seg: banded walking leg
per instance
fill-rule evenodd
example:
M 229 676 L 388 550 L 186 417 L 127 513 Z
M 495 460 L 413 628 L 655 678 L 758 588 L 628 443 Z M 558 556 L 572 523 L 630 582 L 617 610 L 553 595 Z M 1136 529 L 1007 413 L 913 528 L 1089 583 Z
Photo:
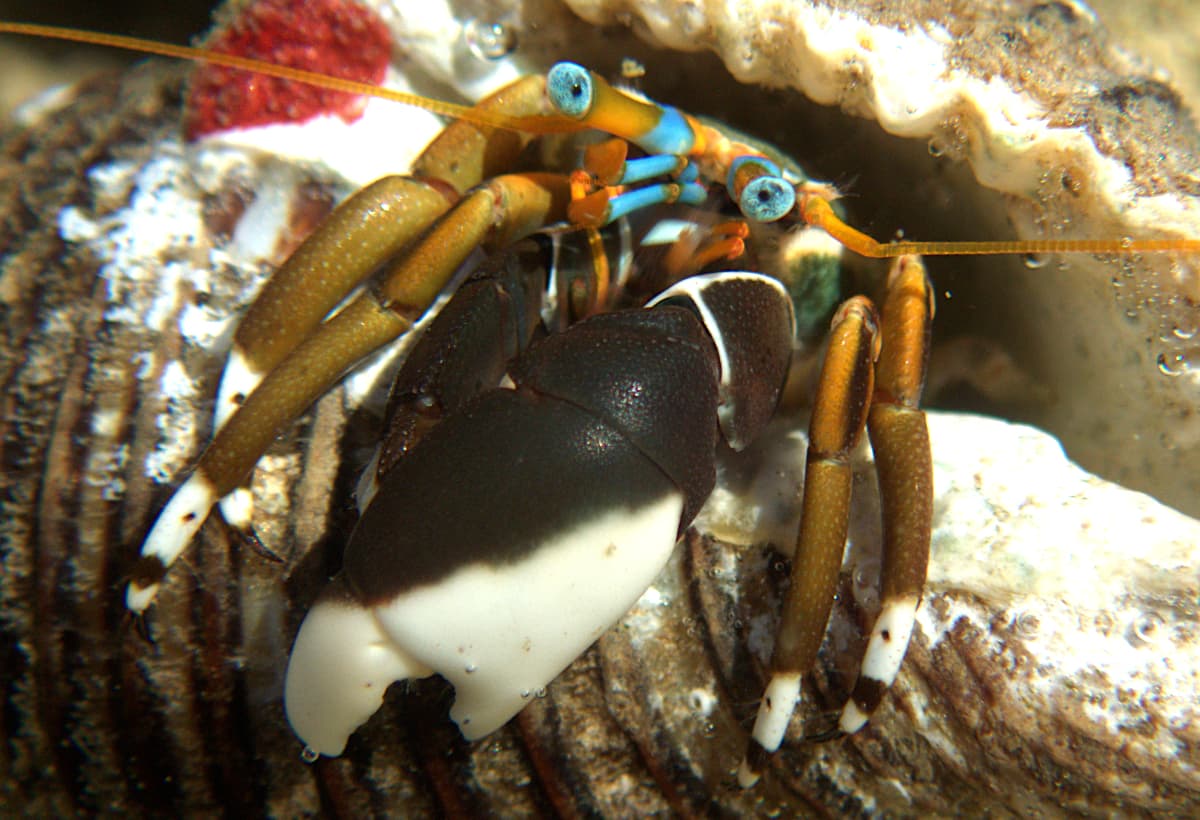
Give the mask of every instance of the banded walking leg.
M 779 748 L 800 695 L 801 676 L 813 667 L 829 620 L 848 529 L 852 476 L 850 457 L 861 440 L 874 382 L 874 364 L 879 352 L 878 321 L 873 305 L 865 297 L 857 296 L 843 303 L 834 316 L 830 340 L 813 407 L 803 495 L 800 529 L 787 593 L 770 666 L 772 672 L 762 699 L 746 755 L 738 769 L 738 783 L 746 789 L 756 783 L 771 755 Z
M 461 120 L 452 122 L 426 148 L 414 164 L 412 177 L 386 176 L 357 193 L 335 209 L 270 278 L 238 326 L 220 386 L 214 414 L 214 432 L 219 431 L 269 371 L 281 362 L 342 299 L 381 265 L 390 260 L 455 203 L 465 190 L 511 168 L 534 135 Z M 544 116 L 552 111 L 546 98 L 544 77 L 520 79 L 475 105 L 475 112 L 498 112 L 521 117 Z M 221 511 L 228 524 L 248 532 L 253 507 L 248 489 L 239 488 L 222 498 Z
M 550 173 L 500 176 L 476 188 L 438 222 L 384 277 L 381 286 L 366 291 L 307 337 L 284 361 L 270 371 L 239 411 L 221 429 L 201 457 L 192 475 L 182 484 L 160 514 L 145 541 L 126 593 L 127 607 L 141 614 L 154 598 L 165 572 L 194 536 L 217 500 L 240 485 L 278 432 L 362 358 L 407 331 L 422 316 L 467 257 L 479 246 L 503 247 L 553 221 L 564 218 L 570 186 L 566 177 Z
M 882 316 L 882 351 L 877 370 L 875 394 L 868 417 L 868 430 L 879 478 L 883 520 L 883 561 L 881 575 L 881 610 L 872 631 L 856 685 L 840 716 L 840 729 L 849 734 L 857 731 L 866 723 L 894 681 L 907 650 L 926 577 L 932 525 L 932 461 L 926 419 L 919 407 L 926 371 L 934 306 L 932 288 L 919 257 L 898 257 L 889 274 L 888 293 Z

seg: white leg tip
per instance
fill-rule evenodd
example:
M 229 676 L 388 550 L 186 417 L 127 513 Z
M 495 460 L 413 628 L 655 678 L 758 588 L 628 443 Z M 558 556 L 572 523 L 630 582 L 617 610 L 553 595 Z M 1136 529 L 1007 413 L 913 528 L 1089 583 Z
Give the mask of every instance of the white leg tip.
M 126 606 L 132 612 L 138 615 L 143 614 L 155 598 L 159 590 L 159 584 L 154 583 L 144 587 L 132 581 L 127 587 L 126 594 Z
M 238 487 L 218 502 L 222 516 L 229 525 L 242 532 L 248 532 L 251 526 L 253 513 L 253 495 L 250 489 L 246 487 Z
M 915 597 L 906 597 L 890 601 L 885 600 L 872 631 L 864 657 L 860 674 L 880 682 L 889 688 L 894 681 L 905 656 L 915 623 L 915 616 L 919 600 Z
M 752 788 L 760 780 L 760 775 L 752 770 L 747 760 L 743 759 L 739 765 L 737 773 L 737 781 L 739 786 L 744 789 Z
M 753 732 L 754 740 L 768 752 L 774 752 L 779 748 L 787 731 L 790 720 L 800 697 L 800 687 L 801 675 L 792 673 L 782 674 L 773 674 L 769 682 L 760 705 Z
M 853 700 L 847 702 L 843 709 L 839 723 L 839 728 L 847 734 L 853 734 L 859 731 L 868 722 L 869 716 L 861 710 Z
M 148 583 L 136 581 L 130 583 L 126 595 L 127 608 L 140 615 L 150 605 L 157 593 L 161 576 L 186 548 L 204 522 L 216 501 L 214 488 L 207 478 L 199 471 L 192 474 L 176 491 L 159 515 L 142 545 L 140 559 L 156 559 L 161 568 Z

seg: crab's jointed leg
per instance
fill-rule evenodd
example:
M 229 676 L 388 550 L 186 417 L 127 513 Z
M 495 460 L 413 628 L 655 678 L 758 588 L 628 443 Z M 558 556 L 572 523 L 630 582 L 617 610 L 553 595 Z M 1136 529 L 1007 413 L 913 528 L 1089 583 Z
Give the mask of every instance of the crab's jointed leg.
M 801 676 L 814 665 L 831 610 L 848 529 L 852 475 L 850 456 L 861 440 L 874 383 L 874 364 L 879 352 L 878 319 L 874 308 L 866 297 L 856 296 L 844 303 L 834 317 L 828 351 L 819 382 L 811 419 L 800 528 L 791 577 L 770 666 L 772 674 L 763 697 L 745 759 L 739 768 L 738 779 L 743 788 L 755 784 L 770 754 L 779 749 L 800 694 Z
M 883 519 L 883 560 L 881 574 L 881 611 L 872 630 L 857 683 L 841 714 L 840 729 L 848 734 L 859 730 L 868 720 L 895 679 L 905 655 L 925 581 L 930 546 L 933 505 L 932 457 L 925 414 L 918 408 L 925 379 L 934 306 L 932 288 L 921 261 L 915 256 L 898 257 L 889 275 L 888 296 L 883 310 L 882 343 L 884 352 L 877 367 L 875 394 L 868 417 L 868 430 L 879 480 Z
M 469 254 L 485 242 L 500 248 L 546 224 L 564 218 L 570 184 L 565 176 L 550 174 L 504 175 L 476 188 L 430 230 L 386 276 L 379 288 L 367 290 L 306 338 L 285 360 L 273 369 L 216 436 L 189 477 L 161 513 L 144 544 L 127 591 L 127 604 L 132 611 L 142 613 L 153 599 L 166 569 L 188 544 L 217 500 L 240 485 L 282 426 L 292 420 L 362 358 L 410 329 L 428 308 Z
M 221 382 L 214 414 L 214 431 L 219 431 L 269 371 L 279 364 L 342 299 L 383 263 L 397 255 L 468 189 L 510 167 L 534 135 L 456 119 L 428 145 L 414 165 L 411 176 L 387 176 L 371 184 L 337 207 L 268 280 L 239 325 Z M 525 77 L 480 102 L 475 110 L 529 117 L 550 113 L 543 77 Z M 252 508 L 249 491 L 239 487 L 221 500 L 222 513 L 227 522 L 244 532 L 249 530 Z

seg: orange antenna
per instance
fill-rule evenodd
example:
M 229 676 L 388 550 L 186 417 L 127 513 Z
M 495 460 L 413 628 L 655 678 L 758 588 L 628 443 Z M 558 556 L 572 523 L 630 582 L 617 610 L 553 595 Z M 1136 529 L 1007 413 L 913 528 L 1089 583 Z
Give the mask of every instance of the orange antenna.
M 515 117 L 385 88 L 365 83 L 245 57 L 217 52 L 208 49 L 170 44 L 126 36 L 91 32 L 63 27 L 0 21 L 0 34 L 4 33 L 104 46 L 140 53 L 206 63 L 303 83 L 330 90 L 384 99 L 419 108 L 447 117 L 462 119 L 485 126 L 542 133 L 581 130 L 579 125 L 561 117 Z
M 1176 252 L 1200 252 L 1200 239 L 1164 239 L 1138 240 L 1127 238 L 1112 240 L 1071 240 L 1045 239 L 994 241 L 905 241 L 882 243 L 848 225 L 837 216 L 828 202 L 819 196 L 807 196 L 801 203 L 802 218 L 807 224 L 822 228 L 847 249 L 869 258 L 892 258 L 908 254 L 930 256 L 1045 254 L 1122 254 Z
M 107 34 L 53 26 L 0 21 L 0 34 L 6 33 L 104 46 L 140 53 L 212 64 L 302 83 L 329 90 L 384 99 L 485 126 L 538 133 L 568 132 L 583 129 L 583 123 L 556 116 L 518 117 L 380 87 L 371 84 L 202 48 L 176 45 L 120 35 Z M 1200 239 L 1035 240 L 985 241 L 906 241 L 881 243 L 842 221 L 823 197 L 811 195 L 801 199 L 800 210 L 804 222 L 823 229 L 851 251 L 871 258 L 889 258 L 909 254 L 932 256 L 962 255 L 1069 254 L 1077 253 L 1126 255 L 1138 253 L 1200 252 Z

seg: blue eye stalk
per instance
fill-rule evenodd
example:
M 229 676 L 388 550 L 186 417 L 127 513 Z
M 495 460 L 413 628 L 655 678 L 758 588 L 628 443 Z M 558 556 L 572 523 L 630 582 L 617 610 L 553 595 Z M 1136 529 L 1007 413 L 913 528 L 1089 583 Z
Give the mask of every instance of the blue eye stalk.
M 705 177 L 728 180 L 727 187 L 746 219 L 755 222 L 776 222 L 792 212 L 796 201 L 795 189 L 784 177 L 778 165 L 749 146 L 728 139 L 716 129 L 674 108 L 631 96 L 612 87 L 599 75 L 575 63 L 557 63 L 547 75 L 547 93 L 551 106 L 561 114 L 638 146 L 650 156 L 628 162 L 620 183 L 625 185 L 672 173 L 679 156 L 706 163 Z M 655 186 L 656 193 L 640 195 L 608 210 L 596 208 L 594 212 L 613 220 L 633 209 L 670 201 L 703 202 L 702 188 L 689 186 L 690 180 L 680 180 L 685 185 L 677 201 L 669 187 Z M 613 199 L 630 195 L 613 193 Z

